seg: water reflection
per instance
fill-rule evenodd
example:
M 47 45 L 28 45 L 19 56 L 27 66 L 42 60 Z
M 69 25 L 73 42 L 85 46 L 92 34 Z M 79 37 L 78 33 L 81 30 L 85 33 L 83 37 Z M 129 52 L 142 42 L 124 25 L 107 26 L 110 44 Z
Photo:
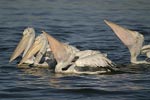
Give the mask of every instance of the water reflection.
M 34 76 L 35 80 L 41 80 L 41 79 L 46 81 L 42 82 L 44 81 L 38 81 L 38 83 L 36 83 L 36 85 L 38 84 L 43 85 L 49 85 L 49 88 L 54 88 L 59 90 L 63 90 L 69 92 L 69 91 L 71 92 L 75 90 L 80 91 L 87 89 L 89 90 L 92 89 L 93 91 L 97 91 L 98 93 L 102 91 L 112 92 L 125 91 L 138 91 L 146 88 L 143 85 L 139 84 L 135 84 L 134 79 L 135 78 L 139 78 L 141 73 L 145 73 L 145 70 L 150 70 L 150 67 L 145 65 L 146 66 L 140 66 L 130 65 L 130 67 L 124 67 L 121 69 L 126 70 L 126 72 L 121 74 L 117 74 L 109 75 L 111 74 L 101 75 L 86 75 L 68 74 L 58 74 L 54 73 L 54 71 L 50 69 L 40 68 L 35 68 L 21 69 L 22 72 L 23 70 L 24 75 L 27 75 Z M 131 74 L 131 76 L 128 76 L 128 74 Z M 35 83 L 29 83 L 31 84 L 35 84 Z

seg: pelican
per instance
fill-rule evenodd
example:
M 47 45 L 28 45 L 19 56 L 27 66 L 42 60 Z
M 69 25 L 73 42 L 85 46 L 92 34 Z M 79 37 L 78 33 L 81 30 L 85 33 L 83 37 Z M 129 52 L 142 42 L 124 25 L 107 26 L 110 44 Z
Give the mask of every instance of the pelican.
M 140 33 L 139 32 L 130 30 L 122 27 L 112 22 L 105 20 L 104 21 L 110 28 L 111 26 L 111 28 L 117 36 L 124 44 L 129 50 L 131 56 L 130 58 L 130 62 L 134 64 L 150 64 L 150 62 L 144 61 L 146 60 L 140 61 L 138 61 L 137 58 L 138 56 L 141 52 L 147 55 L 148 59 L 150 56 L 150 45 L 148 46 L 143 46 L 144 38 L 144 36 Z
M 33 66 L 47 67 L 47 66 L 51 65 L 51 66 L 53 65 L 55 61 L 50 49 L 49 48 L 48 42 L 46 38 L 43 34 L 41 34 L 35 38 L 35 32 L 34 28 L 26 28 L 23 33 L 23 37 L 22 38 L 18 44 L 11 57 L 9 62 L 12 62 L 14 60 L 23 52 L 22 59 L 18 65 L 18 67 L 22 67 L 22 64 L 26 64 L 29 65 L 33 64 Z M 31 54 L 28 53 L 31 51 Z M 45 56 L 48 55 L 49 55 L 49 57 Z
M 55 60 L 51 51 L 49 47 L 47 39 L 44 34 L 40 34 L 35 40 L 35 42 L 33 44 L 24 56 L 18 65 L 20 65 L 24 63 L 26 61 L 33 56 L 35 56 L 33 64 L 33 66 L 46 67 L 50 66 L 50 67 L 54 66 L 56 61 Z M 41 60 L 43 60 L 43 63 L 41 63 Z
M 47 33 L 43 31 L 43 34 L 47 37 L 49 44 L 51 50 L 53 54 L 55 59 L 56 59 L 57 64 L 55 68 L 55 72 L 58 73 L 69 73 L 86 74 L 99 74 L 114 71 L 118 70 L 117 69 L 111 60 L 108 59 L 106 55 L 101 53 L 102 52 L 90 50 L 81 51 L 75 50 L 72 46 L 62 43 Z
M 27 52 L 32 45 L 34 41 L 35 37 L 35 30 L 32 28 L 26 28 L 23 32 L 23 36 L 19 43 L 18 44 L 11 57 L 9 61 L 10 62 L 12 62 L 14 60 L 23 52 L 22 58 L 23 57 L 24 57 Z M 30 58 L 23 63 L 25 63 L 32 64 L 34 61 L 33 62 L 34 58 L 32 57 Z

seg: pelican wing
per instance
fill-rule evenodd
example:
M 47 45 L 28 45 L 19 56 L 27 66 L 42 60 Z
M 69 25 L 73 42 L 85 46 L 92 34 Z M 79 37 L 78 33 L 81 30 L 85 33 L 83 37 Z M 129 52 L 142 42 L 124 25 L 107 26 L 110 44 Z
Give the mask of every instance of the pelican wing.
M 141 50 L 142 53 L 150 52 L 150 45 L 144 45 Z
M 80 58 L 75 62 L 76 66 L 80 66 L 80 67 L 84 66 L 97 67 L 109 67 L 107 66 L 113 65 L 111 61 L 103 55 L 98 53 L 96 54 L 90 55 Z
M 150 58 L 150 45 L 144 45 L 141 50 L 141 54 L 146 54 L 147 57 Z
M 106 57 L 107 55 L 106 54 L 102 54 L 100 51 L 88 50 L 83 50 L 85 51 L 80 51 L 76 52 L 76 56 L 80 58 L 85 58 L 83 57 L 90 56 L 96 54 L 98 54 Z

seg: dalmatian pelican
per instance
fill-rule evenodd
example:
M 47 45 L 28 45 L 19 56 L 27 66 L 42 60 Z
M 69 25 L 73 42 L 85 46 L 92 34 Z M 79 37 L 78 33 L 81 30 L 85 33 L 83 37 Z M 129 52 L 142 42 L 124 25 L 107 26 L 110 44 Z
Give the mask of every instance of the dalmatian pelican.
M 107 58 L 107 56 L 98 51 L 88 50 L 82 51 L 78 51 L 74 49 L 76 48 L 72 48 L 72 46 L 62 43 L 47 33 L 43 31 L 43 34 L 46 36 L 49 43 L 50 48 L 57 62 L 57 65 L 55 67 L 55 72 L 58 73 L 69 73 L 86 74 L 99 74 L 114 71 L 118 70 L 115 66 L 113 62 Z
M 134 64 L 150 64 L 150 62 L 146 61 L 148 60 L 138 61 L 137 58 L 139 54 L 140 56 L 140 53 L 145 54 L 146 54 L 149 59 L 150 57 L 150 45 L 144 45 L 143 47 L 144 37 L 141 33 L 138 33 L 140 32 L 130 30 L 122 27 L 112 22 L 105 20 L 104 21 L 114 32 L 117 36 L 124 44 L 129 50 L 131 56 L 130 58 L 130 62 Z
M 26 28 L 23 32 L 23 36 L 19 43 L 18 44 L 16 48 L 11 56 L 10 61 L 8 62 L 12 62 L 14 60 L 23 52 L 22 58 L 23 57 L 24 57 L 27 52 L 32 45 L 34 41 L 35 37 L 35 30 L 32 28 Z M 30 58 L 23 63 L 27 63 L 32 64 L 34 61 L 33 62 L 34 58 L 35 57 L 32 57 Z
M 26 28 L 23 33 L 23 37 L 22 38 L 18 44 L 11 57 L 9 62 L 12 62 L 14 60 L 23 52 L 22 59 L 18 65 L 19 67 L 23 65 L 21 64 L 25 64 L 29 65 L 32 64 L 34 66 L 46 67 L 50 65 L 52 65 L 56 62 L 55 61 L 50 49 L 49 48 L 48 42 L 46 38 L 43 34 L 41 34 L 35 38 L 35 32 L 34 28 Z M 31 54 L 29 55 L 29 52 L 31 52 Z M 28 54 L 28 58 L 27 56 Z M 31 55 L 33 56 L 29 56 Z
M 40 35 L 36 37 L 35 41 L 28 51 L 27 52 L 19 63 L 18 65 L 20 65 L 24 63 L 26 61 L 33 56 L 35 56 L 33 64 L 33 66 L 34 66 L 38 67 L 36 66 L 43 67 L 49 67 L 47 66 L 51 67 L 55 66 L 56 62 L 50 49 L 48 43 L 47 39 L 44 34 L 40 34 Z

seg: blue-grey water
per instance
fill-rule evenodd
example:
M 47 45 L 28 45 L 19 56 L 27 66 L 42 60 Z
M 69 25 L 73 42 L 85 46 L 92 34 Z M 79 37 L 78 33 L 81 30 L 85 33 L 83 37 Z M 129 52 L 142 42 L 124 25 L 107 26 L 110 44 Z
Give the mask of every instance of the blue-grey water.
M 123 64 L 128 65 L 130 57 L 129 51 L 115 35 L 109 27 L 105 24 L 103 20 L 106 19 L 112 21 L 125 27 L 131 29 L 141 32 L 145 37 L 145 45 L 150 43 L 150 0 L 0 0 L 0 100 L 76 100 L 74 99 L 81 100 L 150 100 L 150 66 L 146 65 L 142 65 L 131 68 L 132 73 L 113 74 L 105 75 L 72 75 L 56 74 L 48 69 L 19 69 L 16 65 L 17 61 L 11 62 L 13 63 L 8 63 L 10 57 L 17 44 L 22 36 L 23 28 L 30 27 L 34 27 L 37 34 L 40 34 L 43 29 L 61 41 L 68 42 L 73 45 L 82 50 L 89 49 L 95 50 L 99 50 L 104 53 L 107 53 L 109 58 L 113 61 L 118 64 Z M 144 58 L 144 55 L 139 58 Z M 131 67 L 129 66 L 123 66 L 126 67 Z

